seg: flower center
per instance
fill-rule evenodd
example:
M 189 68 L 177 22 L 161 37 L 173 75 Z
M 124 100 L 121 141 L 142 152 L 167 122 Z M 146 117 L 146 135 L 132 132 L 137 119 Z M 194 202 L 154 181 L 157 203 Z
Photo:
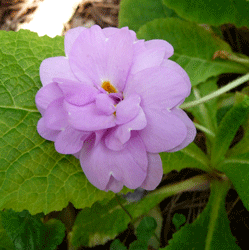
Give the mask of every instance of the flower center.
M 108 92 L 109 93 L 117 93 L 117 91 L 113 85 L 110 85 L 112 84 L 108 81 L 104 81 L 102 84 L 102 88 Z

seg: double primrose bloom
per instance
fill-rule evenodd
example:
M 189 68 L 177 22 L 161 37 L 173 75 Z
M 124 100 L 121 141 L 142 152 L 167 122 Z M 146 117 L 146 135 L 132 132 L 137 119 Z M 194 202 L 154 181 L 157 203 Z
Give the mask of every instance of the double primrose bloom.
M 176 63 L 168 59 L 173 53 L 173 47 L 164 40 L 156 40 L 146 41 L 137 39 L 135 33 L 127 28 L 108 28 L 102 29 L 96 25 L 88 29 L 81 27 L 69 30 L 65 37 L 65 57 L 56 57 L 45 59 L 40 66 L 40 76 L 43 86 L 36 95 L 36 104 L 43 117 L 38 122 L 38 133 L 44 138 L 55 142 L 55 149 L 61 154 L 74 154 L 80 161 L 83 171 L 90 182 L 101 190 L 119 192 L 124 185 L 132 189 L 139 187 L 149 190 L 155 189 L 161 180 L 163 172 L 159 152 L 175 152 L 185 147 L 195 138 L 196 130 L 192 122 L 185 113 L 178 107 L 190 93 L 191 86 L 189 78 L 185 71 Z

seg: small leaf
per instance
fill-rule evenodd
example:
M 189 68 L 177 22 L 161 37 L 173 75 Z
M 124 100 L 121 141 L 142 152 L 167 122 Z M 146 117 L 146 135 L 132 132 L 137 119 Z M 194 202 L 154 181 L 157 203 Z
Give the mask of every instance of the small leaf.
M 218 164 L 224 160 L 225 155 L 239 127 L 246 119 L 249 112 L 249 97 L 245 96 L 243 101 L 239 103 L 234 105 L 226 114 L 222 120 L 218 128 L 217 134 L 211 152 L 211 158 L 212 166 L 216 167 L 218 170 L 219 168 Z
M 174 234 L 172 239 L 169 242 L 169 246 L 165 247 L 164 250 L 182 250 L 203 249 L 207 250 L 218 249 L 222 246 L 222 250 L 223 249 L 239 250 L 240 248 L 236 245 L 235 240 L 230 230 L 229 223 L 226 212 L 225 207 L 225 199 L 229 186 L 229 182 L 221 182 L 215 181 L 211 187 L 211 193 L 208 204 L 204 210 L 195 221 L 191 224 L 187 224 Z
M 176 228 L 176 230 L 179 230 L 182 225 L 186 222 L 186 217 L 182 214 L 175 213 L 173 217 L 172 221 Z
M 129 250 L 146 250 L 148 249 L 148 245 L 147 242 L 142 241 L 138 240 L 133 242 L 130 244 Z
M 172 0 L 163 0 L 163 2 L 166 6 L 175 10 L 177 14 L 185 19 L 199 23 L 203 23 L 218 26 L 227 23 L 232 23 L 238 26 L 238 27 L 245 26 L 249 27 L 249 19 L 248 15 L 249 11 L 249 2 L 246 0 L 227 1 L 223 1 L 209 0 L 210 1 L 202 0 L 198 0 L 198 3 L 194 0 L 187 0 L 189 1 L 182 0 L 178 1 Z
M 61 244 L 65 236 L 65 228 L 64 224 L 60 221 L 55 219 L 49 219 L 44 225 L 45 227 L 43 231 L 42 250 L 52 250 L 56 249 L 57 246 Z
M 154 233 L 157 226 L 156 220 L 152 217 L 151 217 L 145 216 L 147 217 L 144 217 L 137 228 L 136 233 L 136 235 L 139 240 L 148 242 L 150 238 L 151 238 Z
M 121 243 L 119 239 L 117 239 L 113 241 L 110 246 L 110 250 L 127 250 L 127 248 Z
M 139 30 L 137 34 L 138 38 L 147 40 L 154 39 L 164 39 L 173 45 L 174 49 L 174 55 L 170 58 L 176 62 L 185 69 L 189 76 L 193 86 L 205 81 L 212 76 L 217 76 L 223 73 L 244 73 L 248 72 L 248 68 L 240 64 L 226 60 L 218 59 L 212 60 L 214 53 L 219 50 L 224 50 L 231 53 L 231 47 L 225 42 L 216 36 L 196 24 L 187 22 L 179 19 L 180 18 L 162 18 L 160 19 L 156 19 L 143 25 Z
M 162 160 L 164 173 L 166 174 L 172 171 L 172 170 L 176 170 L 179 171 L 185 168 L 197 168 L 208 172 L 212 171 L 209 166 L 209 161 L 207 157 L 204 153 L 195 143 L 191 143 L 185 148 L 180 151 L 175 152 L 173 153 L 169 153 L 165 152 L 161 153 L 160 154 Z

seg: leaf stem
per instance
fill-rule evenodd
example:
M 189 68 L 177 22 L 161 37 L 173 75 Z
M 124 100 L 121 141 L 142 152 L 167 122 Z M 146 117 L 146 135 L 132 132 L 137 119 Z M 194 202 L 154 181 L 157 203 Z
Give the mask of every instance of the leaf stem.
M 118 198 L 118 196 L 119 195 L 115 194 L 115 197 L 118 203 L 127 215 L 130 217 L 131 221 L 133 221 L 133 217 L 132 216 L 128 211 L 121 203 Z
M 189 102 L 181 105 L 180 108 L 185 109 L 187 109 L 196 106 L 200 104 L 208 101 L 219 96 L 224 93 L 225 93 L 234 88 L 240 85 L 249 80 L 249 73 L 235 80 L 223 87 L 212 93 L 194 101 Z
M 205 127 L 199 124 L 194 122 L 195 127 L 205 133 L 211 136 L 211 137 L 215 137 L 215 135 L 212 131 Z
M 150 192 L 147 196 L 155 196 L 155 195 L 168 193 L 170 195 L 169 196 L 178 194 L 179 193 L 186 191 L 206 190 L 207 189 L 209 188 L 210 177 L 208 175 L 204 174 L 205 175 L 198 175 L 196 176 L 181 182 L 166 186 L 163 187 L 154 191 Z

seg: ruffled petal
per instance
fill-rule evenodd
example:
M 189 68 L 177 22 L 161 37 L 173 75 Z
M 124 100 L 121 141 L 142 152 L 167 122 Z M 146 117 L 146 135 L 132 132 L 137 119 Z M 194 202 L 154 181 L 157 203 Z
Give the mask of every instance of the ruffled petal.
M 177 72 L 179 74 L 183 77 L 184 81 L 186 84 L 187 90 L 186 95 L 189 96 L 191 91 L 191 84 L 188 83 L 190 83 L 190 79 L 188 75 L 184 69 L 178 64 L 175 62 L 171 60 L 164 60 L 161 65 L 162 66 L 167 67 L 167 69 L 173 72 Z
M 187 134 L 185 138 L 182 143 L 178 146 L 168 151 L 169 152 L 175 152 L 180 150 L 184 148 L 190 144 L 195 138 L 197 132 L 195 127 L 192 121 L 191 120 L 184 111 L 178 108 L 173 108 L 171 111 L 171 112 L 183 121 L 186 126 L 187 130 Z
M 65 57 L 61 57 L 54 57 L 48 58 L 43 61 L 42 62 L 40 66 L 40 79 L 43 85 L 44 86 L 48 84 L 53 82 L 53 78 L 63 78 L 70 79 L 74 81 L 78 81 L 77 80 L 72 71 L 69 64 L 69 60 Z
M 59 130 L 55 130 L 49 129 L 45 124 L 45 120 L 43 116 L 38 122 L 37 127 L 37 131 L 40 135 L 42 137 L 47 140 L 54 141 L 55 141 L 55 140 L 60 132 Z
M 159 49 L 163 48 L 164 50 L 164 59 L 168 59 L 170 57 L 174 54 L 174 49 L 172 45 L 166 41 L 165 40 L 157 39 L 153 39 L 155 40 L 146 41 L 145 44 L 146 49 L 150 50 L 151 49 Z
M 50 103 L 59 98 L 63 97 L 63 93 L 58 86 L 58 84 L 54 82 L 48 84 L 40 89 L 37 93 L 35 97 L 35 100 L 37 107 L 41 114 L 43 114 Z
M 69 103 L 65 101 L 64 106 L 68 113 L 68 120 L 72 127 L 76 129 L 88 131 L 92 131 L 105 129 L 110 128 L 115 126 L 115 116 L 113 115 L 108 115 L 110 116 L 105 115 L 97 109 L 95 103 L 91 103 L 82 107 L 76 106 Z
M 158 186 L 161 181 L 163 174 L 162 162 L 159 154 L 156 154 L 148 153 L 148 165 L 147 176 L 143 183 L 142 182 L 141 188 L 148 190 L 153 190 Z
M 142 100 L 140 106 L 150 109 L 169 109 L 175 106 L 189 95 L 189 90 L 191 87 L 191 83 L 184 78 L 182 76 L 177 70 L 175 71 L 166 67 L 160 66 L 143 70 L 139 72 L 131 78 L 127 84 L 124 92 L 124 96 L 128 96 L 134 93 L 138 94 Z
M 141 107 L 140 106 L 141 99 L 139 95 L 135 94 L 133 94 L 129 96 L 122 101 L 117 104 L 116 109 L 116 124 L 122 124 L 126 123 L 130 121 L 135 117 L 137 116 L 139 112 Z
M 65 54 L 68 56 L 75 41 L 78 37 L 82 31 L 86 29 L 85 27 L 78 27 L 71 29 L 66 32 L 64 40 L 65 50 Z
M 89 137 L 90 133 L 73 129 L 73 128 L 69 126 L 62 130 L 56 138 L 55 143 L 55 147 L 56 151 L 62 154 L 72 154 L 76 153 L 80 151 L 83 145 L 83 142 Z
M 133 39 L 129 31 L 125 29 L 117 30 L 111 37 L 107 38 L 99 26 L 94 26 L 89 29 L 83 30 L 76 40 L 69 56 L 70 65 L 75 75 L 82 81 L 87 75 L 95 85 L 101 87 L 103 81 L 109 81 L 114 87 L 120 91 L 122 91 L 133 59 Z
M 145 69 L 161 65 L 163 61 L 163 59 L 168 58 L 168 57 L 173 55 L 173 47 L 167 42 L 163 40 L 152 40 L 150 41 L 144 42 L 144 49 L 138 53 L 137 54 L 134 58 L 133 63 L 131 70 L 131 74 L 136 74 L 136 73 Z
M 54 78 L 53 80 L 57 82 L 59 87 L 63 92 L 64 94 L 65 100 L 71 104 L 78 106 L 83 106 L 92 102 L 95 101 L 98 91 L 96 88 L 87 84 L 77 82 L 66 79 Z
M 48 128 L 56 130 L 61 130 L 65 129 L 68 124 L 67 119 L 67 114 L 64 109 L 63 106 L 64 98 L 60 98 L 54 101 L 50 104 L 49 105 L 45 112 L 44 118 L 45 120 L 45 124 Z
M 129 188 L 134 189 L 140 186 L 144 180 L 146 176 L 148 163 L 147 154 L 145 148 L 141 139 L 138 135 L 134 135 L 129 141 L 127 145 L 123 150 L 119 151 L 113 151 L 108 149 L 102 140 L 96 147 L 88 146 L 91 144 L 87 141 L 85 142 L 80 156 L 81 165 L 85 174 L 90 182 L 98 188 L 102 190 L 105 190 L 109 182 L 111 175 L 118 181 L 125 185 Z
M 114 113 L 116 109 L 114 105 L 115 103 L 112 98 L 111 98 L 106 94 L 98 94 L 96 98 L 96 106 L 99 111 L 106 115 L 110 115 Z
M 125 143 L 130 139 L 132 129 L 133 130 L 140 130 L 144 128 L 147 124 L 146 118 L 144 113 L 142 109 L 141 110 L 141 106 L 138 114 L 134 119 L 129 122 L 119 126 L 111 130 L 108 134 L 105 139 L 106 146 L 110 149 L 116 151 L 122 150 L 126 145 Z
M 110 190 L 114 192 L 115 193 L 117 193 L 121 191 L 123 187 L 123 184 L 119 181 L 118 181 L 112 176 L 111 176 L 109 181 L 104 191 L 106 191 L 106 192 Z
M 176 147 L 180 145 L 185 139 L 187 135 L 187 128 L 183 121 L 171 112 L 167 110 L 151 109 L 144 111 L 146 116 L 147 122 L 147 126 L 143 130 L 137 131 L 143 140 L 146 146 L 147 151 L 153 153 L 157 153 L 171 150 Z

